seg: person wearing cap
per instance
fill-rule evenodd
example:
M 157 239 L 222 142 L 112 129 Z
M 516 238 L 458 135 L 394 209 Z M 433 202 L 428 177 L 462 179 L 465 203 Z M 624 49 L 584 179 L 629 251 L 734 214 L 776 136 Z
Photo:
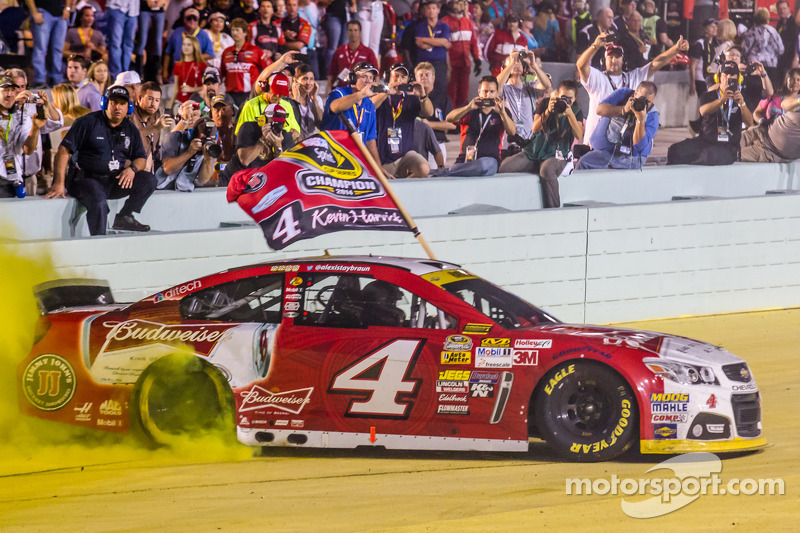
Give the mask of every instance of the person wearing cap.
M 131 56 L 133 51 L 135 31 L 140 9 L 140 0 L 108 0 L 106 4 L 106 17 L 107 21 L 106 34 L 108 45 L 109 59 L 108 63 L 110 75 L 114 76 L 129 69 Z
M 140 90 L 142 83 L 142 81 L 139 75 L 136 71 L 125 71 L 118 74 L 113 84 L 114 85 L 123 85 L 129 92 L 133 101 L 138 100 Z
M 506 16 L 504 22 L 504 27 L 497 30 L 489 39 L 486 45 L 485 52 L 490 65 L 492 76 L 498 76 L 503 67 L 503 63 L 508 56 L 515 50 L 526 50 L 528 47 L 528 41 L 524 34 L 520 31 L 519 25 L 520 21 L 518 16 L 512 13 Z M 437 71 L 437 79 L 439 75 Z
M 118 230 L 137 231 L 149 231 L 150 227 L 139 222 L 134 218 L 133 213 L 140 212 L 155 189 L 156 181 L 153 174 L 144 170 L 146 156 L 138 130 L 132 122 L 126 118 L 130 102 L 129 92 L 124 87 L 112 85 L 106 92 L 106 109 L 77 118 L 60 145 L 55 157 L 53 184 L 46 198 L 65 198 L 67 192 L 86 208 L 87 221 L 91 235 L 105 235 L 108 212 L 107 199 L 128 198 L 114 220 L 113 228 Z M 68 162 L 74 158 L 76 166 L 70 170 L 70 182 L 66 182 Z
M 225 83 L 227 92 L 231 95 L 236 105 L 241 109 L 247 100 L 262 70 L 272 63 L 266 52 L 248 41 L 249 26 L 244 19 L 238 18 L 231 21 L 231 34 L 235 44 L 227 49 L 222 54 L 220 70 Z
M 700 96 L 701 127 L 699 136 L 675 143 L 668 148 L 667 164 L 726 165 L 731 164 L 737 160 L 742 134 L 742 125 L 749 127 L 753 125 L 753 117 L 746 105 L 739 85 L 740 72 L 739 67 L 735 62 L 724 63 L 720 76 L 720 81 L 718 90 L 709 91 Z
M 215 124 L 212 120 L 194 115 L 194 122 L 190 122 L 185 129 L 170 132 L 166 137 L 161 147 L 162 165 L 155 173 L 158 190 L 173 190 L 183 192 L 192 192 L 197 185 L 206 185 L 211 178 L 215 169 L 216 159 L 210 151 L 212 145 L 217 145 L 221 147 L 216 131 Z M 187 104 L 191 106 L 191 102 L 186 102 L 182 108 Z
M 139 132 L 146 156 L 145 171 L 153 172 L 154 167 L 158 166 L 155 162 L 156 158 L 160 161 L 160 149 L 162 130 L 171 128 L 176 124 L 173 118 L 159 111 L 162 94 L 162 88 L 155 82 L 148 82 L 143 84 L 138 92 L 139 96 L 135 101 L 133 114 L 129 118 Z
M 190 97 L 190 100 L 200 104 L 200 113 L 204 116 L 211 116 L 213 103 L 212 100 L 218 96 L 224 98 L 225 102 L 229 104 L 234 111 L 237 109 L 233 100 L 229 94 L 225 93 L 220 81 L 221 81 L 219 70 L 214 67 L 207 67 L 203 74 L 203 84 L 201 90 Z
M 612 35 L 617 33 L 617 28 L 614 22 L 614 12 L 608 7 L 596 10 L 594 17 L 594 22 L 586 26 L 577 33 L 576 51 L 579 56 L 590 47 L 595 41 L 598 35 L 604 33 Z M 593 56 L 591 66 L 601 70 L 605 67 L 602 54 Z
M 234 39 L 227 33 L 224 30 L 228 20 L 226 14 L 219 12 L 210 13 L 208 20 L 209 26 L 203 30 L 207 33 L 213 45 L 214 56 L 207 61 L 207 65 L 218 68 L 220 67 L 223 52 L 228 48 L 234 45 Z
M 417 50 L 416 58 L 418 62 L 427 62 L 433 65 L 436 71 L 435 92 L 447 92 L 449 66 L 448 61 L 448 51 L 452 46 L 450 41 L 451 35 L 450 27 L 438 18 L 440 10 L 439 4 L 434 0 L 422 0 L 421 7 L 424 18 L 415 27 L 416 36 L 415 43 Z
M 236 172 L 247 169 L 262 167 L 282 152 L 292 147 L 294 143 L 290 134 L 283 129 L 279 133 L 275 133 L 272 127 L 273 123 L 279 123 L 285 119 L 285 111 L 281 104 L 270 104 L 266 110 L 263 125 L 260 125 L 256 122 L 247 122 L 243 124 L 236 135 L 234 154 L 227 166 L 219 172 L 219 186 L 227 186 L 231 178 Z
M 707 90 L 707 84 L 706 80 L 712 78 L 714 73 L 711 69 L 714 64 L 716 57 L 716 51 L 719 46 L 717 38 L 718 25 L 716 19 L 710 18 L 703 21 L 703 36 L 691 44 L 688 54 L 690 58 L 689 71 L 690 84 L 689 85 L 689 96 L 696 94 L 699 96 L 703 95 Z
M 623 34 L 629 31 L 627 23 L 627 19 L 636 11 L 638 5 L 636 0 L 620 0 L 618 13 L 614 20 L 614 23 L 618 30 L 618 33 Z
M 678 53 L 688 51 L 689 43 L 682 37 L 671 48 L 659 55 L 651 62 L 637 69 L 627 72 L 623 72 L 623 66 L 624 56 L 622 48 L 612 43 L 608 42 L 609 34 L 603 33 L 596 38 L 594 43 L 581 54 L 576 63 L 582 84 L 589 95 L 589 108 L 584 135 L 584 142 L 589 141 L 599 119 L 597 112 L 597 107 L 603 99 L 619 88 L 637 88 L 642 81 L 651 81 L 655 73 L 668 64 Z M 605 48 L 605 71 L 603 72 L 591 66 L 592 59 L 599 50 Z
M 377 133 L 376 112 L 374 104 L 370 98 L 375 94 L 372 88 L 379 74 L 377 69 L 369 63 L 364 62 L 355 65 L 349 79 L 349 86 L 342 88 L 337 88 L 331 91 L 326 99 L 321 130 L 347 130 L 346 126 L 339 117 L 340 112 L 344 114 L 360 133 L 363 142 L 375 160 L 380 164 L 381 160 L 377 148 Z
M 80 55 L 74 55 L 69 57 L 67 65 L 67 77 L 78 92 L 79 103 L 83 106 L 92 111 L 96 111 L 100 110 L 102 96 L 96 87 L 90 81 L 87 77 L 88 60 Z
M 31 28 L 34 43 L 31 59 L 34 74 L 33 83 L 35 89 L 45 89 L 47 80 L 54 86 L 63 81 L 62 66 L 62 56 L 67 28 L 67 24 L 75 5 L 75 0 L 24 0 L 31 15 Z M 46 67 L 50 62 L 50 69 Z
M 211 120 L 213 121 L 215 128 L 214 135 L 215 143 L 219 145 L 221 149 L 220 153 L 214 165 L 215 174 L 209 174 L 201 173 L 195 182 L 197 186 L 207 186 L 209 181 L 213 175 L 220 176 L 234 156 L 235 152 L 235 127 L 233 122 L 234 112 L 233 106 L 227 102 L 224 96 L 221 95 L 214 98 L 212 102 Z M 207 180 L 204 176 L 208 176 Z
M 283 53 L 289 51 L 297 51 L 303 54 L 307 54 L 312 31 L 311 25 L 306 20 L 299 16 L 299 5 L 298 0 L 286 0 L 286 14 L 282 19 L 280 23 L 281 30 L 278 42 L 279 51 Z
M 346 30 L 348 42 L 338 47 L 334 52 L 328 70 L 328 89 L 331 90 L 336 87 L 346 87 L 348 83 L 349 74 L 356 64 L 365 62 L 370 63 L 373 67 L 378 68 L 378 61 L 373 51 L 362 43 L 362 36 L 361 23 L 357 20 L 351 20 L 347 23 Z
M 10 76 L 3 74 L 0 78 L 0 127 L 3 133 L 2 142 L 0 142 L 0 154 L 5 164 L 0 166 L 0 198 L 24 198 L 26 194 L 24 180 L 24 166 L 23 155 L 29 155 L 34 153 L 38 145 L 41 130 L 46 124 L 46 119 L 41 119 L 24 111 L 20 111 L 18 107 L 23 106 L 36 95 L 43 105 L 50 107 L 46 92 L 40 91 L 35 95 L 26 90 L 20 92 L 20 88 Z
M 106 39 L 104 34 L 94 29 L 95 15 L 94 8 L 89 5 L 85 5 L 76 14 L 75 26 L 67 30 L 65 41 L 64 55 L 68 56 L 74 54 L 78 54 L 83 56 L 88 60 L 100 59 L 107 60 L 108 56 L 106 46 Z
M 192 35 L 196 37 L 200 46 L 201 54 L 204 61 L 207 61 L 215 57 L 213 45 L 207 33 L 201 30 L 199 26 L 200 13 L 197 9 L 190 7 L 183 12 L 183 26 L 174 29 L 170 35 L 164 52 L 162 72 L 162 78 L 165 84 L 171 77 L 171 66 L 181 60 L 183 37 L 186 35 Z
M 259 18 L 254 21 L 249 23 L 249 28 L 250 42 L 268 53 L 270 59 L 276 60 L 280 55 L 278 51 L 278 41 L 280 34 L 280 28 L 273 16 L 274 14 L 274 8 L 272 0 L 259 0 L 258 14 Z
M 468 100 L 468 95 L 471 66 L 477 75 L 481 72 L 481 57 L 477 43 L 477 37 L 472 24 L 467 14 L 467 0 L 456 0 L 448 4 L 450 13 L 441 19 L 442 23 L 447 24 L 450 29 L 450 36 L 451 46 L 448 52 L 449 64 L 451 71 L 450 80 L 448 84 L 448 95 L 456 107 L 462 107 Z
M 257 122 L 260 116 L 262 116 L 269 105 L 280 103 L 286 114 L 285 125 L 286 131 L 292 134 L 295 142 L 301 140 L 300 127 L 293 106 L 289 100 L 291 92 L 291 81 L 284 73 L 280 72 L 275 74 L 266 81 L 260 82 L 264 91 L 254 98 L 248 101 L 241 109 L 236 128 L 236 135 L 245 122 Z
M 400 85 L 408 84 L 410 75 L 408 67 L 398 62 L 390 68 L 387 92 L 374 95 L 371 99 L 376 108 L 376 125 L 378 154 L 384 170 L 398 178 L 418 178 L 427 177 L 430 172 L 430 166 L 426 158 L 415 151 L 415 123 L 417 117 L 430 117 L 433 112 L 433 107 L 420 83 L 412 83 L 413 90 L 409 93 L 399 89 Z

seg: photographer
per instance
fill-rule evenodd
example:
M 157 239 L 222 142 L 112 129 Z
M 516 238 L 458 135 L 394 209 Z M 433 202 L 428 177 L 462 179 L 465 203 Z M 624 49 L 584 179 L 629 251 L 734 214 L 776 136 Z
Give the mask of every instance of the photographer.
M 461 151 L 455 163 L 448 172 L 438 173 L 436 175 L 459 176 L 492 176 L 499 170 L 500 150 L 504 132 L 512 135 L 516 133 L 516 127 L 502 99 L 498 97 L 498 88 L 497 79 L 492 76 L 486 76 L 481 79 L 478 96 L 465 106 L 451 111 L 445 119 L 449 122 L 467 127 L 462 144 Z
M 87 209 L 87 221 L 91 235 L 106 235 L 106 225 L 109 208 L 105 200 L 129 197 L 115 218 L 113 229 L 146 232 L 150 227 L 140 223 L 133 217 L 133 212 L 139 212 L 155 189 L 156 181 L 152 173 L 143 170 L 146 161 L 140 135 L 136 128 L 126 117 L 131 103 L 129 92 L 124 87 L 113 85 L 106 90 L 104 110 L 94 112 L 76 119 L 58 149 L 55 159 L 53 184 L 46 198 L 64 198 L 66 191 Z M 71 180 L 66 184 L 67 166 L 73 156 L 78 163 L 70 174 Z
M 507 102 L 517 130 L 514 136 L 508 136 L 509 156 L 517 153 L 528 144 L 532 136 L 531 127 L 533 120 L 533 114 L 537 102 L 545 94 L 549 93 L 552 87 L 549 77 L 542 69 L 540 60 L 527 50 L 514 50 L 505 61 L 505 67 L 498 77 L 498 82 L 502 88 L 501 97 Z M 536 77 L 531 81 L 526 81 L 530 74 Z
M 735 63 L 726 63 L 722 69 L 719 87 L 716 91 L 709 91 L 700 97 L 701 132 L 697 138 L 689 139 L 671 145 L 668 150 L 667 165 L 681 164 L 720 165 L 732 164 L 736 160 L 739 148 L 743 123 L 748 127 L 753 126 L 753 117 L 746 105 L 739 82 L 740 76 L 739 66 Z
M 590 96 L 589 109 L 584 136 L 585 141 L 589 140 L 600 118 L 596 110 L 601 101 L 617 89 L 638 87 L 642 81 L 651 80 L 655 73 L 668 64 L 678 53 L 688 50 L 689 45 L 687 41 L 681 37 L 677 43 L 669 49 L 655 58 L 652 62 L 629 72 L 623 72 L 624 50 L 613 42 L 613 36 L 603 32 L 596 38 L 594 43 L 581 54 L 576 63 L 582 84 Z M 591 62 L 597 51 L 605 46 L 605 73 L 591 66 Z
M 25 188 L 23 174 L 23 155 L 33 154 L 37 148 L 41 129 L 45 124 L 44 109 L 32 116 L 19 108 L 28 102 L 33 102 L 35 97 L 38 105 L 44 106 L 48 104 L 47 94 L 41 91 L 34 95 L 28 91 L 17 92 L 19 87 L 9 76 L 2 76 L 0 80 L 0 119 L 4 142 L 0 142 L 0 153 L 5 163 L 0 168 L 0 198 L 25 198 Z
M 349 86 L 335 89 L 329 93 L 324 107 L 322 125 L 322 130 L 347 130 L 339 117 L 339 113 L 344 113 L 355 126 L 360 133 L 363 141 L 370 153 L 377 162 L 381 161 L 377 148 L 377 127 L 375 106 L 370 98 L 374 95 L 373 88 L 378 72 L 376 68 L 367 62 L 362 62 L 355 65 L 348 78 Z
M 654 104 L 657 88 L 653 82 L 642 81 L 635 91 L 628 89 L 617 89 L 598 106 L 597 112 L 601 118 L 590 139 L 594 150 L 580 157 L 577 169 L 640 169 L 644 164 L 653 147 L 653 140 L 659 126 L 659 113 Z
M 552 92 L 549 99 L 542 98 L 537 106 L 533 123 L 533 140 L 520 153 L 505 159 L 500 166 L 500 172 L 539 172 L 543 208 L 556 208 L 560 206 L 558 178 L 572 159 L 570 150 L 574 140 L 583 138 L 583 114 L 576 102 L 577 84 L 571 80 L 563 80 L 556 91 Z
M 280 103 L 287 114 L 284 128 L 293 134 L 295 142 L 301 140 L 300 127 L 292 105 L 289 101 L 292 82 L 284 72 L 279 72 L 264 80 L 258 81 L 257 85 L 264 91 L 254 98 L 247 101 L 240 111 L 236 129 L 236 135 L 243 124 L 247 122 L 256 122 L 270 104 Z
M 743 96 L 746 107 L 753 112 L 761 99 L 770 98 L 774 93 L 774 87 L 763 65 L 759 61 L 754 61 L 747 64 L 743 63 L 743 52 L 740 46 L 734 45 L 727 49 L 724 53 L 726 62 L 736 64 L 743 78 L 740 84 L 740 91 Z M 708 90 L 716 90 L 718 87 L 712 87 Z
M 429 117 L 433 112 L 433 107 L 420 83 L 409 84 L 409 69 L 401 63 L 396 63 L 390 68 L 387 92 L 375 95 L 371 99 L 376 108 L 377 118 L 377 142 L 378 150 L 384 170 L 399 178 L 416 178 L 427 177 L 430 172 L 430 166 L 426 158 L 415 151 L 415 123 L 417 117 Z
M 270 104 L 266 109 L 261 120 L 262 124 L 254 122 L 248 122 L 242 125 L 236 137 L 236 149 L 231 160 L 219 174 L 219 185 L 226 187 L 235 173 L 245 169 L 262 167 L 281 153 L 294 145 L 291 134 L 284 129 L 286 113 L 281 104 Z
M 200 104 L 200 112 L 202 116 L 211 116 L 212 112 L 212 101 L 218 96 L 223 96 L 225 100 L 232 108 L 236 109 L 233 98 L 225 92 L 220 82 L 220 71 L 215 67 L 207 67 L 203 73 L 202 82 L 203 84 L 199 92 L 193 93 L 189 100 Z

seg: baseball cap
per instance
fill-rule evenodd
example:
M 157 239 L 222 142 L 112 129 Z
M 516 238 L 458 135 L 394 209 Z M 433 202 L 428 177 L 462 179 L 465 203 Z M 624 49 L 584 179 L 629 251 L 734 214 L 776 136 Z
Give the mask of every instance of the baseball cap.
M 740 73 L 739 68 L 737 63 L 733 62 L 727 62 L 723 64 L 721 71 L 723 74 L 730 75 L 737 75 Z M 2 86 L 2 83 L 0 83 L 0 86 Z
M 618 45 L 609 43 L 611 44 L 606 44 L 606 46 L 605 55 L 609 55 L 615 53 L 621 56 L 624 56 L 624 52 L 622 47 Z
M 289 85 L 289 81 L 286 75 L 279 73 L 273 76 L 270 81 L 270 92 L 282 96 L 288 96 L 290 93 Z
M 125 71 L 118 74 L 115 80 L 114 85 L 129 85 L 142 83 L 141 79 L 138 73 L 134 71 Z
M 215 107 L 218 105 L 223 105 L 230 106 L 229 102 L 226 100 L 224 95 L 217 95 L 212 99 L 211 103 L 211 107 Z
M 227 17 L 224 13 L 218 11 L 213 13 L 207 18 L 209 22 L 219 18 L 226 22 L 227 22 L 228 18 Z
M 287 114 L 285 108 L 281 104 L 277 103 L 268 105 L 263 114 L 268 118 L 272 118 L 273 122 L 280 123 L 285 123 Z
M 390 72 L 399 71 L 403 71 L 405 76 L 410 76 L 409 69 L 402 63 L 396 63 L 391 66 L 390 71 Z
M 718 22 L 716 19 L 712 18 L 707 18 L 703 23 L 703 28 L 704 28 L 712 24 L 717 24 Z
M 130 99 L 130 94 L 124 86 L 120 85 L 112 85 L 107 89 L 106 93 L 106 97 L 108 101 L 115 100 L 123 100 L 129 103 Z
M 2 75 L 1 77 L 0 75 L 0 88 L 4 88 L 11 87 L 17 88 L 20 87 L 16 84 L 15 84 L 12 78 L 6 75 Z
M 255 122 L 250 121 L 243 123 L 236 137 L 236 148 L 249 148 L 257 145 L 262 136 L 262 131 L 260 126 Z
M 219 70 L 215 67 L 211 66 L 206 68 L 203 73 L 203 85 L 209 82 L 220 83 L 220 74 Z
M 353 69 L 353 72 L 358 74 L 364 72 L 371 72 L 375 76 L 379 76 L 379 71 L 371 63 L 367 62 L 358 62 Z
M 190 15 L 194 15 L 195 16 L 199 19 L 200 15 L 199 11 L 195 8 L 194 7 L 190 7 L 185 10 L 183 14 L 183 18 L 185 18 Z

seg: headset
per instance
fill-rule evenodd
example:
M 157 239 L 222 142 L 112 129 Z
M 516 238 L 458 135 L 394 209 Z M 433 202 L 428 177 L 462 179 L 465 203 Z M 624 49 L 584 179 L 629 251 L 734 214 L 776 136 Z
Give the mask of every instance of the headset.
M 348 85 L 353 86 L 357 84 L 358 78 L 358 73 L 362 70 L 376 70 L 374 66 L 367 62 L 360 62 L 355 65 L 353 69 L 349 72 L 348 77 Z
M 101 110 L 106 111 L 108 107 L 108 94 L 110 87 L 109 88 L 101 98 Z M 131 100 L 129 95 L 128 107 L 127 110 L 127 115 L 132 115 L 134 112 L 134 104 Z
M 720 83 L 720 75 L 722 70 L 727 63 L 734 63 L 727 61 L 723 61 L 720 66 L 720 69 L 715 73 L 713 78 L 716 83 Z M 738 78 L 738 82 L 740 86 L 744 82 L 744 78 L 742 74 L 739 70 L 737 64 L 737 71 L 739 71 Z

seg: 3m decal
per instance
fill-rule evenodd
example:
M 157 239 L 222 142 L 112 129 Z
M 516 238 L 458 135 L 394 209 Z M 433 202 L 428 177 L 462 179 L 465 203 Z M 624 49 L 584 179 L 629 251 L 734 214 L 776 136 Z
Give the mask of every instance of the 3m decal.
M 26 399 L 36 408 L 45 411 L 54 411 L 62 408 L 69 403 L 75 393 L 76 387 L 75 374 L 73 368 L 67 360 L 60 356 L 53 354 L 44 354 L 36 357 L 26 366 L 22 376 L 22 385 Z
M 480 347 L 510 347 L 511 343 L 511 338 L 485 338 L 481 340 Z
M 424 343 L 423 339 L 395 339 L 335 374 L 328 389 L 328 393 L 350 395 L 354 396 L 346 410 L 346 415 L 356 417 L 404 419 L 408 417 L 419 389 L 420 379 L 411 378 L 415 364 Z
M 513 365 L 530 366 L 534 366 L 538 364 L 538 350 L 514 350 L 513 355 Z

